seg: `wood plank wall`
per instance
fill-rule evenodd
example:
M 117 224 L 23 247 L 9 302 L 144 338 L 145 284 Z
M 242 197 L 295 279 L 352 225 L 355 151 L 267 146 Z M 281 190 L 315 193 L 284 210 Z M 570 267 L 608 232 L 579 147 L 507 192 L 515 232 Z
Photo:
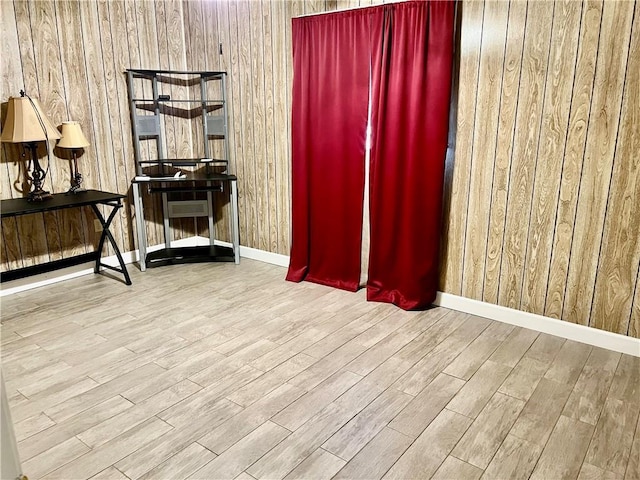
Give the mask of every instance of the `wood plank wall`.
M 449 208 L 445 215 L 445 246 L 441 283 L 446 292 L 632 336 L 640 337 L 640 319 L 633 292 L 638 291 L 640 250 L 640 132 L 639 111 L 640 9 L 637 2 L 609 0 L 503 1 L 463 3 L 456 148 Z
M 640 338 L 640 211 L 640 104 L 640 8 L 637 0 L 477 1 L 462 2 L 455 152 L 447 166 L 441 287 L 443 291 Z M 134 167 L 124 68 L 222 69 L 229 72 L 231 170 L 239 176 L 241 244 L 281 254 L 289 254 L 290 180 L 291 16 L 380 3 L 375 0 L 257 1 L 162 0 L 0 1 L 3 55 L 0 90 L 2 102 L 23 88 L 40 99 L 56 124 L 70 117 L 80 121 L 91 143 L 80 163 L 87 187 L 127 193 Z M 2 221 L 1 265 L 6 270 L 83 251 L 96 240 L 90 211 L 80 217 L 62 213 Z M 0 160 L 2 198 L 21 196 L 20 151 L 4 143 Z M 188 155 L 197 131 L 167 121 L 167 147 Z M 129 204 L 113 229 L 124 250 L 134 249 L 133 214 Z M 158 200 L 146 199 L 148 235 L 152 244 L 163 242 Z M 66 190 L 69 162 L 52 157 L 48 185 L 55 191 Z M 206 222 L 180 221 L 174 227 L 174 239 L 207 234 Z M 229 238 L 225 221 L 217 224 L 216 236 Z M 172 95 L 186 95 L 178 88 Z

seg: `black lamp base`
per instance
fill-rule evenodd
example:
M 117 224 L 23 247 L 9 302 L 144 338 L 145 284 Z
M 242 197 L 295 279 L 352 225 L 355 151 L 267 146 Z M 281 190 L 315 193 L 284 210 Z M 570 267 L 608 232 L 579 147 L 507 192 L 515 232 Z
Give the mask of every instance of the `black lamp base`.
M 82 176 L 79 172 L 77 162 L 77 149 L 73 149 L 72 153 L 73 155 L 73 160 L 71 165 L 72 173 L 71 181 L 71 185 L 69 189 L 65 194 L 74 194 L 86 191 L 81 185 L 83 180 Z
M 49 199 L 52 198 L 52 194 L 50 192 L 39 189 L 40 190 L 36 190 L 29 192 L 27 199 L 27 201 L 32 202 L 41 202 Z
M 33 184 L 33 191 L 29 192 L 27 199 L 30 202 L 41 202 L 52 198 L 52 195 L 47 191 L 42 188 L 46 174 L 46 170 L 43 170 L 38 160 L 36 149 L 36 142 L 29 142 L 29 148 L 31 152 L 33 164 L 33 172 L 31 176 Z

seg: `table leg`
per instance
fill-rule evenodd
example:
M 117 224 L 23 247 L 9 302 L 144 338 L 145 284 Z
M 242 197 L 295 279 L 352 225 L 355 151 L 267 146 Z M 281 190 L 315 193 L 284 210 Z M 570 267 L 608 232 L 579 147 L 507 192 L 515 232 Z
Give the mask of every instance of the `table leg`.
M 131 285 L 132 283 L 122 256 L 116 242 L 109 229 L 110 225 L 118 211 L 122 207 L 122 203 L 112 204 L 106 204 L 113 208 L 106 221 L 100 211 L 94 203 L 91 206 L 102 226 L 102 232 L 96 254 L 96 260 L 94 269 L 95 273 L 98 273 L 101 266 L 117 271 L 123 274 L 127 285 Z M 105 239 L 108 239 L 114 250 L 120 266 L 120 270 L 109 265 L 103 264 L 101 260 L 102 251 L 104 246 Z
M 138 242 L 139 262 L 140 270 L 144 272 L 146 269 L 146 252 L 147 248 L 146 241 L 146 233 L 142 198 L 140 194 L 140 185 L 136 183 L 132 183 L 133 192 L 135 213 Z
M 239 226 L 238 207 L 237 184 L 237 180 L 233 180 L 229 183 L 231 183 L 232 223 L 232 240 L 235 259 L 235 263 L 238 264 L 240 263 L 239 236 Z

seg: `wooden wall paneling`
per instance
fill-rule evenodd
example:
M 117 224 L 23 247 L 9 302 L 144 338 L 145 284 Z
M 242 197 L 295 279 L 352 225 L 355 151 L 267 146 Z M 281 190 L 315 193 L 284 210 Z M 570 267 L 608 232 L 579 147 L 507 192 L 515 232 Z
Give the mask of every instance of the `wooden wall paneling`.
M 165 0 L 165 24 L 167 35 L 169 69 L 184 71 L 192 69 L 187 64 L 186 53 L 187 49 L 182 0 Z M 174 158 L 192 158 L 195 154 L 193 146 L 191 114 L 180 114 L 173 116 L 174 124 L 174 144 L 168 148 L 173 151 Z M 196 234 L 196 220 L 192 218 L 172 219 L 174 235 L 179 235 L 175 238 L 189 238 Z M 191 87 L 187 86 L 186 76 L 180 76 L 179 81 L 171 86 L 170 91 L 173 99 L 182 100 L 188 100 Z M 179 111 L 189 111 L 193 105 L 185 104 L 175 104 L 171 105 Z M 194 193 L 182 193 L 177 198 L 186 199 L 194 199 Z
M 249 2 L 250 27 L 251 89 L 253 96 L 253 111 L 252 122 L 254 149 L 253 163 L 255 178 L 256 222 L 254 226 L 257 236 L 255 247 L 264 250 L 269 250 L 269 221 L 268 198 L 266 167 L 265 102 L 265 87 L 264 62 L 262 45 L 264 41 L 261 9 L 262 5 L 260 1 Z
M 582 3 L 574 0 L 562 0 L 556 2 L 552 31 L 551 47 L 549 56 L 548 77 L 545 89 L 545 102 L 542 114 L 542 128 L 540 133 L 538 158 L 536 168 L 530 220 L 520 309 L 535 313 L 544 311 L 554 226 L 564 153 L 572 94 L 582 7 Z
M 236 145 L 238 141 L 236 137 L 236 130 L 233 126 L 235 121 L 236 113 L 236 106 L 233 86 L 236 80 L 233 73 L 233 58 L 235 53 L 235 62 L 237 65 L 237 51 L 232 48 L 231 43 L 229 23 L 229 10 L 227 2 L 216 2 L 216 12 L 218 39 L 218 43 L 212 46 L 215 47 L 209 54 L 215 57 L 219 68 L 227 73 L 227 90 L 225 94 L 227 101 L 227 129 L 229 149 L 229 172 L 237 172 Z M 218 50 L 221 45 L 222 53 Z
M 83 176 L 83 188 L 100 189 L 100 181 L 97 162 L 95 134 L 91 112 L 92 107 L 84 58 L 84 38 L 79 27 L 82 23 L 79 2 L 62 2 L 57 8 L 57 16 L 61 61 L 61 69 L 65 92 L 69 92 L 67 103 L 68 116 L 56 120 L 58 124 L 67 119 L 78 121 L 90 144 L 78 159 L 78 167 Z M 85 248 L 89 246 L 97 246 L 99 239 L 95 232 L 94 223 L 94 213 L 89 208 L 82 208 L 80 234 Z M 66 160 L 57 160 L 61 174 L 63 171 L 66 183 L 63 187 L 63 191 L 69 188 L 71 173 L 70 152 L 57 148 L 58 155 L 63 156 Z
M 38 32 L 32 36 L 33 41 L 35 73 L 39 89 L 39 99 L 46 114 L 57 126 L 67 115 L 61 69 L 60 51 L 56 21 L 55 5 L 50 2 L 29 2 L 29 14 L 31 32 Z M 22 254 L 39 262 L 47 259 L 54 260 L 84 252 L 84 248 L 78 246 L 82 241 L 77 212 L 59 211 L 44 214 L 44 229 L 42 229 L 38 220 L 39 216 L 28 215 L 18 220 L 21 230 L 35 236 L 22 245 Z M 46 188 L 54 192 L 66 191 L 66 177 L 60 174 L 59 165 L 54 157 L 51 161 L 43 160 L 43 168 L 49 168 L 46 184 Z M 41 157 L 46 156 L 43 146 Z M 52 140 L 50 147 L 54 147 Z
M 1 220 L 2 240 L 2 253 L 3 257 L 2 266 L 2 271 L 10 270 L 24 267 L 23 260 L 23 256 L 20 249 L 20 240 L 18 234 L 18 228 L 16 218 L 7 218 Z
M 155 38 L 155 18 L 150 15 L 155 13 L 146 7 L 152 3 L 141 0 L 137 0 L 129 1 L 125 0 L 127 5 L 128 10 L 131 15 L 131 23 L 134 28 L 134 37 L 128 32 L 130 59 L 130 64 L 127 68 L 155 68 L 158 62 L 154 60 L 151 64 L 147 61 L 148 51 L 147 42 L 149 42 L 149 38 Z M 136 95 L 149 100 L 152 96 L 148 81 L 134 77 L 133 82 L 133 89 Z M 150 147 L 152 142 L 145 141 L 140 143 L 141 158 L 145 159 L 156 158 L 155 153 L 150 152 Z M 145 114 L 150 115 L 151 113 L 144 110 L 138 109 L 138 114 Z
M 463 282 L 462 295 L 466 297 L 481 300 L 483 293 L 485 261 L 496 142 L 496 138 L 505 54 L 507 23 L 509 8 L 509 2 L 489 0 L 485 2 L 477 88 L 482 95 L 477 96 L 472 141 L 470 167 L 470 180 L 467 217 L 465 237 Z
M 441 267 L 441 290 L 460 296 L 462 290 L 462 281 L 466 223 L 470 178 L 470 166 L 472 155 L 473 136 L 476 104 L 479 65 L 483 26 L 484 2 L 459 3 L 462 16 L 460 62 L 456 143 L 451 191 L 451 213 L 448 228 L 446 264 Z
M 274 97 L 274 128 L 275 146 L 274 155 L 276 179 L 275 197 L 276 207 L 277 253 L 289 255 L 290 198 L 289 181 L 289 170 L 290 160 L 288 144 L 289 140 L 288 125 L 289 111 L 288 104 L 289 87 L 287 80 L 287 71 L 292 53 L 287 47 L 287 32 L 291 21 L 286 15 L 286 10 L 284 2 L 273 1 L 271 5 L 273 64 L 273 78 L 272 89 Z
M 9 227 L 5 233 L 8 259 L 14 254 L 20 254 L 21 258 L 20 262 L 14 262 L 16 267 L 28 266 L 49 260 L 62 258 L 59 234 L 57 227 L 57 216 L 53 213 L 46 216 L 50 221 L 45 223 L 45 215 L 33 215 L 32 218 L 20 217 L 15 219 L 13 225 L 15 232 L 11 232 Z M 21 73 L 18 69 L 6 71 L 18 75 L 13 80 L 22 83 L 15 91 L 6 92 L 2 101 L 8 101 L 8 96 L 18 96 L 22 87 L 28 95 L 40 98 L 40 94 L 34 47 L 32 36 L 30 5 L 26 0 L 13 3 L 20 57 Z M 6 192 L 3 188 L 2 198 L 20 197 L 26 196 L 30 184 L 25 180 L 28 157 L 23 157 L 23 148 L 17 145 L 3 144 L 2 151 L 6 156 L 11 186 Z M 31 241 L 31 245 L 14 245 L 13 241 L 21 242 L 20 231 L 29 232 L 34 237 Z M 51 244 L 55 246 L 51 253 L 47 241 L 47 234 L 51 239 Z M 8 21 L 11 17 L 5 17 L 3 9 L 3 22 Z M 7 2 L 1 2 L 4 8 L 8 7 Z M 35 238 L 35 248 L 31 246 Z M 3 68 L 6 63 L 2 62 Z
M 2 124 L 3 125 L 10 96 L 19 96 L 19 92 L 23 87 L 22 70 L 17 25 L 13 2 L 0 2 L 0 27 L 3 33 L 0 42 L 3 54 L 3 60 L 0 66 L 0 91 L 2 95 L 0 102 L 2 106 Z M 0 149 L 0 190 L 3 198 L 12 198 L 14 194 L 12 180 L 20 180 L 20 171 L 18 164 L 20 157 L 20 150 L 17 145 L 9 143 L 2 143 Z
M 183 2 L 183 18 L 186 53 L 186 60 L 189 70 L 205 70 L 212 69 L 212 63 L 208 62 L 209 52 L 217 46 L 217 38 L 211 38 L 217 31 L 217 21 L 215 3 L 205 10 L 201 0 Z M 199 115 L 193 115 L 190 121 L 192 148 L 191 157 L 196 158 L 204 158 L 204 150 L 202 146 L 204 141 L 201 123 L 202 119 Z M 195 234 L 207 238 L 209 235 L 207 217 L 197 217 L 195 221 Z M 200 89 L 198 84 L 188 89 L 190 100 L 200 99 Z M 190 110 L 201 106 L 194 103 L 189 105 Z M 204 198 L 204 194 L 198 196 L 194 194 L 194 198 Z M 208 34 L 205 41 L 205 29 Z
M 136 23 L 138 32 L 139 64 L 132 64 L 131 68 L 141 68 L 156 69 L 161 67 L 159 60 L 159 41 L 157 32 L 155 2 L 149 2 L 145 0 L 136 0 Z M 145 222 L 149 245 L 154 245 L 164 243 L 161 195 L 143 195 L 143 206 L 149 221 Z M 143 152 L 147 159 L 159 158 L 155 145 L 155 141 L 144 141 L 145 148 Z M 152 93 L 148 82 L 140 82 L 147 86 L 142 92 L 146 98 L 152 98 Z
M 186 52 L 187 54 L 186 36 L 183 11 L 183 2 L 180 0 L 165 0 L 166 23 L 168 44 L 169 64 L 171 69 L 184 71 L 193 69 L 187 63 Z M 175 139 L 175 148 L 177 158 L 189 158 L 194 156 L 194 145 L 192 137 L 191 119 L 179 117 L 176 122 Z M 191 88 L 182 82 L 173 86 L 173 92 L 174 98 L 181 100 L 188 100 Z M 189 106 L 185 109 L 190 110 Z
M 171 57 L 170 40 L 183 33 L 174 31 L 175 25 L 167 26 L 167 11 L 172 9 L 168 2 L 171 0 L 158 0 L 153 2 L 155 6 L 156 29 L 158 48 L 158 61 L 157 68 L 168 70 L 172 69 L 171 64 Z M 163 127 L 164 137 L 162 146 L 166 158 L 179 158 L 177 146 L 177 131 L 179 127 L 179 118 L 170 114 L 165 115 L 160 115 L 160 120 Z M 170 220 L 170 227 L 169 229 L 171 240 L 178 240 L 184 237 L 184 229 L 187 222 L 192 220 L 190 219 L 179 218 Z M 158 94 L 170 95 L 172 99 L 176 97 L 174 93 L 175 87 L 173 84 L 163 81 L 158 81 Z M 170 200 L 177 197 L 182 198 L 182 194 L 173 194 L 168 196 Z M 170 104 L 169 108 L 183 107 L 179 105 Z M 153 195 L 160 200 L 162 195 Z M 168 32 L 171 28 L 171 34 Z
M 123 141 L 127 155 L 127 160 L 130 165 L 130 178 L 137 174 L 135 160 L 128 89 L 127 78 L 125 69 L 140 65 L 139 32 L 137 22 L 137 6 L 135 2 L 127 0 L 121 0 L 126 21 L 126 30 L 114 30 L 118 32 L 125 32 L 125 35 L 117 37 L 123 40 L 114 42 L 114 48 L 122 52 L 122 55 L 115 55 L 116 60 L 122 62 L 119 72 L 120 83 L 124 89 L 119 97 L 120 108 L 122 117 Z M 131 236 L 130 243 L 131 249 L 137 248 L 137 234 L 135 218 L 137 213 L 133 207 L 131 187 L 128 187 L 129 196 L 127 213 L 131 226 Z M 113 8 L 112 12 L 117 11 Z
M 218 2 L 215 9 L 217 20 L 217 42 L 212 45 L 211 56 L 215 58 L 215 64 L 217 69 L 227 72 L 225 93 L 227 112 L 227 136 L 228 152 L 224 152 L 221 142 L 217 142 L 220 149 L 220 158 L 226 158 L 229 162 L 229 171 L 233 173 L 237 172 L 238 162 L 236 155 L 236 144 L 237 140 L 234 126 L 235 118 L 238 114 L 234 100 L 234 80 L 232 69 L 232 56 L 234 51 L 231 44 L 229 26 L 229 12 L 227 2 Z M 230 192 L 226 192 L 213 194 L 218 209 L 217 212 L 216 237 L 224 241 L 231 241 L 231 215 Z M 220 54 L 219 47 L 220 43 L 222 47 L 222 54 Z M 237 47 L 235 52 L 237 64 Z M 218 98 L 222 96 L 220 91 Z
M 336 10 L 342 10 L 352 8 L 359 7 L 360 1 L 361 0 L 337 0 L 337 3 Z
M 274 53 L 273 42 L 274 32 L 272 28 L 272 0 L 262 0 L 262 40 L 264 98 L 265 138 L 265 169 L 266 177 L 265 188 L 268 216 L 268 235 L 266 241 L 268 251 L 278 252 L 278 227 L 279 229 L 277 206 L 278 206 L 277 197 L 276 168 L 274 117 L 274 90 L 273 86 L 274 74 Z
M 228 28 L 224 28 L 222 24 L 228 25 L 228 11 L 223 3 L 218 2 L 211 4 L 204 4 L 207 11 L 208 23 L 211 27 L 207 29 L 208 40 L 206 47 L 207 68 L 211 70 L 227 71 L 226 83 L 227 117 L 227 139 L 229 150 L 229 156 L 233 157 L 234 145 L 232 106 L 232 99 L 230 65 L 228 61 L 229 48 L 231 48 Z M 215 222 L 214 238 L 224 241 L 230 241 L 230 205 L 229 194 L 226 190 L 222 193 L 214 192 L 213 195 Z M 228 160 L 223 143 L 217 139 L 209 142 L 213 158 L 224 158 Z M 209 86 L 209 98 L 214 99 L 223 98 L 221 82 L 211 82 Z M 229 163 L 229 171 L 235 172 L 235 163 Z M 222 44 L 222 56 L 220 52 L 220 44 Z M 223 41 L 223 33 L 227 35 Z
M 516 132 L 512 154 L 502 259 L 501 264 L 501 278 L 499 290 L 499 304 L 516 309 L 519 305 L 522 286 L 528 227 L 539 141 L 548 60 L 552 21 L 555 9 L 546 2 L 533 2 L 529 4 L 525 36 L 519 101 L 516 116 Z
M 601 244 L 616 141 L 619 123 L 622 95 L 628 56 L 634 2 L 608 2 L 604 4 L 591 113 L 588 126 L 587 140 L 576 215 L 562 319 L 588 326 L 599 252 Z
M 132 200 L 130 190 L 130 180 L 136 175 L 134 163 L 134 155 L 131 131 L 131 126 L 125 70 L 131 66 L 129 47 L 132 39 L 131 35 L 135 30 L 135 23 L 131 21 L 134 17 L 131 13 L 131 3 L 123 0 L 100 0 L 100 11 L 107 8 L 107 16 L 101 16 L 101 29 L 105 32 L 109 32 L 112 50 L 110 64 L 105 66 L 109 72 L 109 98 L 113 105 L 112 115 L 117 120 L 113 122 L 112 133 L 114 140 L 114 163 L 118 192 L 128 195 L 120 212 L 122 220 L 122 247 L 124 251 L 132 251 L 137 247 L 134 238 L 134 224 L 132 210 Z M 132 43 L 137 51 L 137 35 Z
M 249 5 L 246 1 L 237 1 L 236 6 L 236 20 L 238 29 L 239 55 L 240 90 L 242 98 L 241 107 L 242 124 L 243 158 L 244 167 L 243 172 L 244 178 L 241 184 L 244 192 L 245 220 L 246 224 L 244 245 L 258 249 L 258 222 L 255 162 L 256 154 L 254 147 L 253 122 L 254 101 L 252 92 L 251 49 L 251 21 Z
M 593 92 L 603 4 L 602 0 L 586 0 L 582 13 L 571 105 L 562 169 L 551 256 L 544 315 L 559 319 L 562 314 L 573 232 L 580 180 L 582 171 L 588 124 L 591 110 L 591 100 Z
M 635 338 L 640 338 L 640 264 L 639 264 L 636 278 L 634 299 L 631 311 L 630 320 L 627 335 L 631 336 Z
M 640 72 L 640 21 L 635 21 L 629 49 L 636 54 L 629 54 L 621 114 L 621 121 L 615 153 L 610 192 L 606 212 L 605 223 L 599 258 L 592 310 L 590 316 L 590 326 L 623 334 L 628 334 L 635 282 L 637 275 L 637 266 L 640 260 L 640 162 Z M 635 16 L 640 15 L 636 6 Z
M 120 81 L 124 78 L 122 65 L 117 65 L 115 44 L 119 43 L 119 39 L 113 36 L 112 26 L 114 20 L 119 29 L 115 31 L 126 31 L 126 21 L 124 17 L 124 11 L 119 3 L 106 0 L 98 0 L 97 5 L 98 22 L 101 42 L 102 60 L 105 87 L 104 91 L 108 115 L 109 132 L 111 136 L 110 157 L 106 157 L 103 162 L 110 171 L 110 180 L 115 192 L 126 194 L 128 190 L 130 179 L 134 176 L 127 167 L 131 162 L 130 158 L 127 162 L 123 137 L 122 126 L 127 124 L 128 110 L 122 113 L 120 101 L 122 97 L 127 98 L 127 90 L 123 90 L 124 84 Z M 120 211 L 114 223 L 115 230 L 114 235 L 121 249 L 128 250 L 129 240 L 130 223 L 128 217 L 127 200 L 125 205 Z M 115 9 L 118 13 L 113 20 L 110 11 Z M 122 56 L 128 56 L 126 50 Z
M 338 0 L 325 0 L 325 4 L 324 9 L 326 11 L 332 11 L 337 9 L 338 7 Z M 275 2 L 274 1 L 274 6 L 275 4 L 279 2 Z
M 0 39 L 0 43 L 3 54 L 3 60 L 0 66 L 0 86 L 2 109 L 2 126 L 4 126 L 4 116 L 6 112 L 6 107 L 10 96 L 18 96 L 19 90 L 23 88 L 22 71 L 15 12 L 13 2 L 0 2 L 0 27 L 4 33 Z M 0 148 L 0 194 L 2 198 L 11 198 L 15 196 L 13 185 L 14 181 L 20 182 L 22 172 L 19 166 L 20 158 L 20 150 L 17 145 L 3 142 Z M 4 270 L 19 268 L 23 266 L 20 252 L 18 232 L 15 218 L 2 219 L 1 226 L 2 232 L 0 250 L 1 259 L 0 266 Z
M 28 1 L 16 0 L 13 3 L 18 37 L 18 41 L 20 56 L 20 61 L 22 68 L 22 75 L 23 87 L 28 94 L 32 94 L 39 97 L 40 93 L 36 65 L 30 18 L 30 6 Z M 11 92 L 10 95 L 17 96 L 19 92 Z M 1 2 L 3 5 L 10 2 Z
M 285 2 L 284 19 L 287 25 L 285 32 L 285 41 L 286 83 L 286 96 L 287 100 L 286 105 L 287 137 L 286 139 L 287 151 L 286 173 L 287 177 L 287 190 L 283 190 L 283 194 L 287 195 L 286 201 L 287 205 L 286 216 L 286 220 L 289 225 L 286 232 L 287 238 L 287 243 L 286 254 L 290 254 L 291 242 L 291 194 L 292 188 L 291 183 L 292 147 L 291 143 L 292 133 L 292 126 L 291 122 L 292 116 L 292 99 L 293 77 L 293 56 L 292 33 L 292 18 L 301 15 L 304 7 L 301 1 L 295 1 Z
M 108 91 L 109 80 L 105 66 L 108 61 L 111 44 L 110 31 L 101 32 L 97 0 L 80 1 L 80 14 L 84 47 L 83 51 L 88 82 L 89 102 L 94 107 L 89 110 L 93 125 L 94 135 L 92 147 L 95 154 L 94 160 L 97 164 L 99 184 L 97 184 L 101 190 L 113 192 L 118 191 L 118 183 L 115 175 L 122 173 L 114 169 L 114 145 L 111 124 L 115 115 L 111 113 L 114 107 Z M 122 229 L 122 219 L 119 215 L 114 222 L 114 230 L 119 234 Z M 103 216 L 110 209 L 102 208 Z M 114 254 L 110 246 L 107 253 Z M 96 244 L 100 238 L 95 238 Z
M 226 58 L 228 77 L 228 98 L 233 107 L 233 114 L 230 119 L 229 130 L 233 130 L 233 137 L 235 141 L 230 152 L 234 162 L 231 172 L 237 174 L 238 196 L 238 208 L 240 241 L 242 245 L 247 245 L 248 231 L 247 233 L 248 221 L 247 200 L 245 190 L 246 177 L 244 173 L 246 157 L 243 135 L 244 130 L 243 105 L 240 71 L 240 51 L 239 32 L 236 2 L 229 2 L 219 6 L 218 11 L 223 13 L 219 18 L 221 22 L 221 33 L 225 39 L 223 32 L 227 31 L 229 39 L 227 44 L 223 44 L 223 54 Z
M 319 13 L 324 12 L 325 6 L 325 0 L 304 0 L 304 15 Z
M 152 2 L 155 9 L 155 22 L 156 34 L 155 41 L 157 45 L 157 54 L 155 67 L 149 67 L 168 70 L 171 69 L 170 63 L 169 44 L 168 34 L 166 20 L 166 0 L 159 0 Z M 163 126 L 164 140 L 162 146 L 164 153 L 167 158 L 176 158 L 175 123 L 176 119 L 171 115 L 161 115 L 160 119 Z M 166 82 L 158 81 L 158 93 L 172 95 L 172 85 Z M 173 31 L 171 36 L 176 35 Z
M 492 303 L 498 303 L 498 293 L 500 282 L 500 268 L 506 216 L 511 160 L 515 130 L 516 113 L 518 104 L 525 28 L 527 16 L 527 2 L 515 1 L 510 2 L 506 46 L 497 131 L 495 158 L 491 191 L 490 212 L 485 265 L 483 300 Z
M 446 267 L 448 255 L 448 246 L 447 241 L 449 234 L 449 226 L 452 213 L 451 208 L 452 187 L 454 174 L 455 155 L 456 145 L 456 130 L 458 107 L 459 76 L 460 68 L 461 32 L 462 10 L 461 3 L 457 3 L 455 10 L 453 52 L 450 108 L 448 122 L 448 132 L 447 147 L 445 155 L 443 181 L 442 215 L 439 236 L 440 243 L 439 254 L 439 280 L 441 285 Z

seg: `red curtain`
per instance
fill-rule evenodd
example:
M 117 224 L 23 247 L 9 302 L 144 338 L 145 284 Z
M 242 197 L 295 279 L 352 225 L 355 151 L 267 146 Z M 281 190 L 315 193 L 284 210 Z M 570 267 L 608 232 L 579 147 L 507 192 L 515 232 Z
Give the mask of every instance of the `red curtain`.
M 439 245 L 444 166 L 447 143 L 455 6 L 453 1 L 402 2 L 386 6 L 379 56 L 374 55 L 372 95 L 372 119 L 373 135 L 370 176 L 370 227 L 371 235 L 367 292 L 368 300 L 393 303 L 404 309 L 424 308 L 433 302 L 438 288 Z
M 455 1 L 431 1 L 407 2 L 338 13 L 293 19 L 294 71 L 292 129 L 292 249 L 287 280 L 307 280 L 349 290 L 357 290 L 359 278 L 364 186 L 364 156 L 370 70 L 373 138 L 370 171 L 370 245 L 367 296 L 368 300 L 394 303 L 404 309 L 424 308 L 434 301 L 438 285 L 438 263 L 444 164 L 447 142 L 455 5 Z
M 292 157 L 292 247 L 287 280 L 296 281 L 305 280 L 353 291 L 357 290 L 360 271 L 361 230 L 363 211 L 365 142 L 368 104 L 370 57 L 370 17 L 376 13 L 368 9 L 293 19 L 293 66 Z

